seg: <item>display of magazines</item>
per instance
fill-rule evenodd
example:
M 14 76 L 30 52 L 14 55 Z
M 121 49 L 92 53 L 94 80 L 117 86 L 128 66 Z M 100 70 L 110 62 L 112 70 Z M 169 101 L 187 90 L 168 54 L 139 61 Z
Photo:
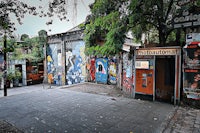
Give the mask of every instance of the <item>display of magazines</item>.
M 189 43 L 184 46 L 183 53 L 184 64 L 183 65 L 183 88 L 185 95 L 186 93 L 187 98 L 196 99 L 196 100 L 200 100 L 200 42 L 193 42 Z

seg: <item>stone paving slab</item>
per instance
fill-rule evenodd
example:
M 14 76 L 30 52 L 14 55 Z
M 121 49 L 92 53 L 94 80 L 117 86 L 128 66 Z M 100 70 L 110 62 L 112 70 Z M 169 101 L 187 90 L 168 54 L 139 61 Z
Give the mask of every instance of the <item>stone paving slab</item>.
M 174 106 L 173 105 L 157 102 L 144 101 L 128 98 L 126 98 L 120 90 L 111 85 L 105 85 L 93 83 L 86 83 L 72 86 L 63 86 L 57 87 L 55 86 L 50 89 L 44 89 L 42 84 L 38 85 L 14 88 L 8 90 L 8 97 L 1 96 L 0 101 L 0 132 L 5 132 L 10 131 L 15 133 L 28 132 L 26 133 L 34 132 L 38 133 L 43 132 L 79 132 L 83 133 L 96 132 L 111 132 L 146 133 L 200 133 L 200 110 L 188 107 Z M 3 94 L 3 90 L 0 90 L 0 94 Z
M 34 132 L 36 133 L 49 132 L 64 132 L 77 133 L 75 132 L 88 133 L 100 132 L 105 133 L 109 132 L 130 133 L 130 132 L 155 133 L 161 131 L 160 126 L 165 120 L 169 113 L 174 111 L 175 109 L 173 105 L 163 103 L 146 101 L 139 100 L 121 97 L 117 97 L 85 93 L 76 91 L 72 91 L 67 89 L 58 89 L 42 89 L 37 91 L 33 91 L 28 93 L 23 93 L 6 97 L 0 98 L 0 119 L 6 121 L 10 123 L 22 131 L 26 133 Z
M 87 93 L 89 93 L 103 95 L 118 97 L 127 97 L 124 93 L 123 95 L 123 91 L 122 91 L 114 85 L 100 84 L 88 82 L 84 82 L 86 83 L 81 83 L 81 84 L 77 86 L 77 85 L 70 86 L 66 85 L 68 86 L 62 86 L 58 88 L 66 89 L 70 90 L 75 91 Z
M 18 129 L 14 126 L 7 122 L 2 120 L 0 120 L 0 133 L 24 133 Z
M 188 107 L 182 107 L 180 105 L 173 115 L 169 121 L 168 125 L 167 125 L 163 131 L 163 133 L 200 133 L 200 110 Z

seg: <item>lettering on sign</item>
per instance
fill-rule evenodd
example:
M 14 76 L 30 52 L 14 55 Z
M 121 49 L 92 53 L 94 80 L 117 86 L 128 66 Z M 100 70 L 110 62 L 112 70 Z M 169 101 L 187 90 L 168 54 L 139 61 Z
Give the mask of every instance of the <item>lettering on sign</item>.
M 194 14 L 190 13 L 190 14 L 186 16 L 176 17 L 175 16 L 174 22 L 177 23 L 191 21 L 198 21 L 199 23 L 200 19 L 200 14 Z
M 173 22 L 174 28 L 187 27 L 195 26 L 200 25 L 200 14 L 188 13 L 190 12 L 185 11 L 184 13 L 183 11 L 183 16 L 178 16 L 173 19 Z
M 180 6 L 181 6 L 185 5 L 191 2 L 195 1 L 197 0 L 181 0 L 176 3 Z
M 178 49 L 147 49 L 145 50 L 137 50 L 137 55 L 176 55 L 180 54 L 180 50 Z
M 200 14 L 198 8 L 194 7 L 190 7 L 195 9 L 193 10 L 192 10 L 184 8 L 185 5 L 188 5 L 192 3 L 195 4 L 193 3 L 197 0 L 179 0 L 178 2 L 177 0 L 177 5 L 181 7 L 182 9 L 182 13 L 177 14 L 173 19 L 173 23 L 172 23 L 174 28 L 180 28 L 189 27 L 196 26 L 200 25 Z

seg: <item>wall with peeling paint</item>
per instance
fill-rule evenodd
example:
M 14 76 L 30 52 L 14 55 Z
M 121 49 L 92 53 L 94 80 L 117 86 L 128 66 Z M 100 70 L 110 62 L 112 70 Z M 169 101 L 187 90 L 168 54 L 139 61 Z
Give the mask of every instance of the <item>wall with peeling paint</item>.
M 123 68 L 122 68 L 123 70 L 122 81 L 123 79 L 122 84 L 123 88 L 122 86 L 124 92 L 131 95 L 133 87 L 134 81 L 133 66 L 132 68 L 133 64 L 133 61 L 128 58 L 129 55 L 128 54 L 130 53 L 126 52 L 124 53 L 123 54 L 123 59 L 122 57 L 123 63 Z

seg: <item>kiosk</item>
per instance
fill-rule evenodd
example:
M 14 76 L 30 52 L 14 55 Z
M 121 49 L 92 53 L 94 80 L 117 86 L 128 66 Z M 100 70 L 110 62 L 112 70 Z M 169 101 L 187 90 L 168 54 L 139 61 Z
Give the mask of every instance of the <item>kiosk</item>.
M 135 79 L 135 84 L 133 94 L 134 98 L 135 97 L 139 95 L 151 97 L 154 102 L 155 100 L 168 102 L 176 104 L 178 100 L 179 103 L 180 101 L 180 93 L 181 71 L 181 47 L 154 47 L 152 48 L 141 48 L 136 50 L 135 53 L 135 64 L 134 73 L 136 78 Z

